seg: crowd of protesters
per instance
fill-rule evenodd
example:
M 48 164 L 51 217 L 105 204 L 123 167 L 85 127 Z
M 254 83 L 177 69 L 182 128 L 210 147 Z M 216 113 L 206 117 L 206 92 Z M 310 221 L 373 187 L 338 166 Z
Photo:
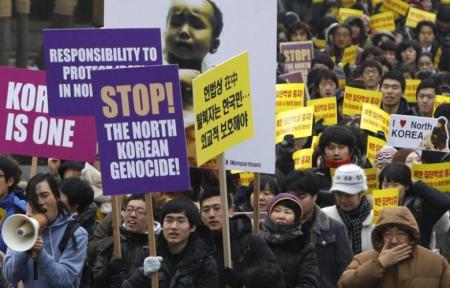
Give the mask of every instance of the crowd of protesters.
M 111 198 L 103 195 L 98 154 L 95 163 L 84 163 L 48 158 L 48 172 L 34 175 L 23 188 L 20 184 L 21 170 L 11 155 L 0 155 L 0 214 L 3 222 L 14 214 L 44 215 L 48 223 L 40 232 L 31 251 L 16 252 L 0 238 L 2 272 L 0 282 L 1 287 L 16 287 L 21 283 L 27 287 L 151 287 L 151 276 L 157 274 L 160 288 L 194 287 L 199 288 L 232 287 L 262 288 L 351 287 L 450 287 L 449 251 L 450 195 L 412 177 L 412 164 L 426 163 L 450 163 L 446 138 L 450 131 L 450 104 L 435 105 L 436 95 L 450 96 L 450 5 L 428 0 L 408 1 L 409 6 L 436 14 L 436 22 L 420 21 L 414 29 L 405 26 L 405 17 L 396 17 L 394 31 L 370 31 L 370 16 L 380 12 L 383 2 L 359 0 L 347 7 L 362 11 L 363 15 L 339 21 L 336 15 L 344 3 L 334 0 L 313 1 L 295 0 L 278 0 L 277 42 L 322 40 L 327 44 L 320 46 L 314 41 L 314 57 L 305 82 L 308 98 L 336 97 L 338 105 L 338 125 L 327 126 L 317 120 L 312 131 L 314 136 L 320 135 L 319 142 L 313 154 L 312 169 L 294 170 L 293 153 L 299 149 L 311 147 L 312 138 L 295 140 L 290 134 L 274 147 L 276 166 L 274 175 L 261 175 L 258 189 L 252 181 L 248 186 L 241 183 L 238 174 L 227 173 L 228 211 L 224 213 L 219 190 L 219 181 L 215 170 L 190 168 L 192 190 L 153 194 L 154 222 L 148 223 L 144 194 L 123 197 L 119 232 L 122 257 L 115 256 L 111 212 Z M 374 133 L 360 129 L 359 116 L 350 116 L 342 114 L 344 80 L 347 86 L 382 92 L 380 108 L 389 114 L 411 115 L 447 119 L 434 129 L 430 138 L 423 142 L 423 148 L 434 152 L 385 146 L 379 150 L 373 164 L 367 158 L 367 137 L 372 136 L 387 140 L 383 132 Z M 396 188 L 399 192 L 397 207 L 383 209 L 376 223 L 366 175 L 363 169 L 372 167 L 378 170 L 378 189 Z M 232 267 L 226 267 L 222 237 L 225 219 L 229 221 L 229 228 Z M 203 39 L 205 54 L 217 48 L 220 29 L 215 26 Z M 414 104 L 405 99 L 406 79 L 420 79 Z M 358 45 L 356 64 L 341 65 L 344 49 L 352 45 Z M 277 49 L 277 83 L 284 83 L 284 56 Z M 147 233 L 152 224 L 156 239 L 156 256 L 150 256 Z M 198 13 L 217 11 L 217 7 L 208 0 L 199 0 L 196 4 L 202 6 Z M 169 52 L 172 60 L 191 62 L 193 55 L 182 56 L 174 46 Z M 257 224 L 250 215 L 257 206 L 263 216 Z M 197 73 L 180 78 L 185 89 Z M 188 17 L 181 18 L 196 30 L 202 29 Z M 202 54 L 195 59 L 201 67 Z M 255 226 L 259 227 L 259 234 L 252 233 Z M 259 190 L 258 200 L 253 196 Z

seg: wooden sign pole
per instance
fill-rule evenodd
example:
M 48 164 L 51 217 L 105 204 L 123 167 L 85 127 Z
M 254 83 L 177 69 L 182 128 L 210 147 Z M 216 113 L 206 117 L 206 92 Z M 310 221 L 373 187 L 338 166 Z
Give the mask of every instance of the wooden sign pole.
M 117 257 L 122 258 L 121 247 L 120 233 L 121 215 L 120 213 L 121 209 L 120 196 L 115 195 L 111 197 L 112 199 L 112 221 L 113 235 L 114 249 L 113 253 L 114 257 Z
M 146 218 L 148 234 L 148 240 L 149 246 L 150 256 L 157 256 L 156 244 L 155 237 L 155 233 L 153 223 L 154 222 L 153 209 L 152 197 L 151 193 L 145 193 L 146 211 L 147 209 Z M 159 288 L 158 274 L 156 272 L 151 274 L 151 282 L 152 288 Z
M 219 174 L 220 194 L 222 206 L 222 214 L 223 212 L 222 218 L 223 220 L 222 229 L 224 260 L 225 267 L 232 268 L 231 253 L 230 242 L 230 236 L 229 219 L 228 210 L 227 191 L 226 174 L 224 158 L 224 154 L 223 153 L 216 157 L 217 161 L 219 170 Z
M 253 201 L 254 205 L 253 210 L 253 228 L 252 230 L 254 234 L 258 234 L 259 232 L 259 204 L 260 184 L 260 174 L 258 173 L 254 173 L 254 177 L 253 182 L 254 183 L 253 187 Z
M 36 175 L 37 173 L 38 157 L 36 156 L 32 156 L 31 167 L 30 174 L 30 178 Z

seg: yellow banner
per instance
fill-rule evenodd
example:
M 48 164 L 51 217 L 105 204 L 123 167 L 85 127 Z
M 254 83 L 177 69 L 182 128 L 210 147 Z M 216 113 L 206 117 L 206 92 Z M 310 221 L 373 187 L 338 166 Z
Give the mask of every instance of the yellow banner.
M 295 164 L 295 168 L 296 170 L 301 169 L 308 169 L 312 167 L 312 155 L 314 150 L 310 148 L 306 149 L 302 149 L 297 151 L 293 154 L 293 159 Z
M 346 80 L 345 78 L 341 79 L 343 78 L 339 79 L 338 80 L 339 89 L 344 89 L 346 85 Z
M 418 22 L 426 20 L 434 23 L 436 18 L 436 14 L 419 9 L 414 7 L 410 7 L 406 20 L 406 26 L 412 28 L 416 28 Z
M 442 104 L 446 103 L 450 103 L 450 96 L 440 95 L 436 95 L 434 107 L 434 110 L 438 107 Z M 433 113 L 434 115 L 434 111 L 433 110 Z
M 347 115 L 352 116 L 359 114 L 361 114 L 363 104 L 368 103 L 378 107 L 380 106 L 382 95 L 382 93 L 377 91 L 372 91 L 346 86 L 345 89 L 343 105 L 343 114 Z
M 280 112 L 294 109 L 303 107 L 304 101 L 304 83 L 294 83 L 290 84 L 276 84 L 276 112 Z
M 416 103 L 416 94 L 417 88 L 421 82 L 421 80 L 417 79 L 406 79 L 406 83 L 405 96 L 404 96 L 408 103 Z
M 318 136 L 313 136 L 311 146 L 311 147 L 314 151 L 317 147 L 319 143 L 320 135 Z
M 409 4 L 403 1 L 399 0 L 385 0 L 383 4 L 382 9 L 384 11 L 391 11 L 396 13 L 402 16 L 406 16 L 409 8 L 410 6 Z
M 375 137 L 369 135 L 367 141 L 367 158 L 373 166 L 375 165 L 375 161 L 376 155 L 381 148 L 386 144 L 386 141 L 383 140 L 379 138 Z
M 443 48 L 439 47 L 436 52 L 434 59 L 434 67 L 437 69 L 439 69 L 440 60 L 442 55 L 442 49 Z
M 322 49 L 326 47 L 326 41 L 323 39 L 319 39 L 317 38 L 313 40 L 314 45 L 318 48 Z M 324 0 L 320 0 L 322 1 Z
M 340 8 L 338 14 L 339 21 L 342 23 L 349 17 L 351 16 L 355 16 L 359 18 L 361 16 L 365 13 L 364 12 L 360 10 L 347 8 Z
M 363 104 L 361 116 L 360 128 L 376 133 L 379 131 L 383 131 L 385 136 L 387 137 L 389 131 L 390 121 L 390 115 L 381 109 L 376 106 L 369 104 Z
M 352 45 L 354 46 L 350 46 L 344 49 L 343 57 L 342 58 L 342 65 L 351 64 L 355 64 L 356 62 L 358 47 L 360 46 L 356 45 Z
M 243 141 L 248 140 L 254 136 L 250 84 L 249 61 L 248 52 L 244 52 L 213 68 L 202 74 L 193 80 L 195 124 L 195 130 L 197 161 L 197 165 L 200 166 L 204 163 Z M 208 92 L 213 83 L 215 84 L 220 83 L 220 89 L 216 89 L 214 97 Z
M 281 142 L 285 134 L 290 134 L 294 135 L 294 138 L 301 138 L 311 136 L 312 132 L 313 121 L 314 107 L 310 106 L 278 113 L 276 117 L 276 143 Z
M 250 172 L 242 172 L 239 174 L 240 178 L 240 182 L 242 186 L 247 186 L 247 188 L 250 184 L 252 180 L 253 182 L 254 177 L 254 173 Z
M 394 14 L 390 11 L 382 13 L 381 13 L 374 15 L 370 17 L 370 25 L 372 32 L 372 33 L 377 32 L 391 32 L 395 31 L 395 29 Z
M 315 122 L 319 121 L 320 119 L 324 119 L 323 125 L 332 125 L 337 124 L 337 110 L 336 97 L 327 97 L 325 98 L 309 100 L 308 102 L 308 106 L 314 106 L 314 110 Z
M 368 169 L 363 169 L 367 179 L 368 190 L 367 194 L 371 194 L 373 190 L 379 189 L 378 188 L 378 178 L 377 169 L 375 168 L 366 168 Z
M 450 165 L 447 163 L 439 163 L 435 164 L 413 164 L 412 169 L 413 175 L 413 179 L 420 180 L 443 192 L 447 192 L 450 191 Z
M 372 223 L 377 223 L 381 212 L 383 208 L 390 207 L 396 207 L 398 206 L 399 198 L 399 193 L 398 189 L 384 189 L 378 190 L 378 189 L 372 191 L 373 197 L 373 212 L 374 212 L 373 216 Z

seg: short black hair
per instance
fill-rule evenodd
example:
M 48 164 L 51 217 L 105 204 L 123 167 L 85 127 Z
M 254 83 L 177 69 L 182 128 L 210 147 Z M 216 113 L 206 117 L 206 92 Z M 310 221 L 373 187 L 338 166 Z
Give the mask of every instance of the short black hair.
M 315 64 L 322 64 L 327 66 L 330 70 L 334 70 L 334 63 L 330 57 L 329 56 L 329 55 L 322 53 L 320 53 L 314 57 L 311 63 L 311 67 L 314 67 Z
M 379 183 L 379 187 L 381 190 L 383 181 L 400 183 L 401 184 L 408 188 L 408 187 L 411 188 L 413 183 L 412 182 L 411 170 L 410 169 L 407 165 L 399 163 L 393 163 L 386 165 L 379 175 L 378 179 Z
M 416 56 L 415 63 L 417 63 L 417 61 L 421 53 L 422 49 L 417 41 L 413 40 L 403 40 L 397 47 L 396 53 L 396 57 L 399 62 L 402 62 L 401 53 L 405 50 L 409 48 L 413 48 L 416 52 Z
M 379 46 L 381 50 L 385 51 L 389 51 L 396 52 L 397 48 L 397 46 L 394 41 L 389 40 L 382 42 Z
M 331 80 L 335 83 L 337 88 L 339 87 L 338 79 L 335 73 L 332 71 L 324 69 L 319 69 L 315 77 L 314 82 L 314 88 L 317 92 L 320 83 L 322 79 Z
M 431 28 L 433 32 L 434 35 L 436 35 L 436 28 L 434 23 L 430 21 L 426 20 L 421 20 L 423 21 L 418 22 L 416 27 L 415 30 L 416 36 L 418 39 L 418 36 L 422 28 L 427 26 Z
M 346 127 L 338 125 L 333 125 L 335 126 L 330 126 L 325 129 L 320 137 L 319 143 L 318 145 L 321 155 L 324 155 L 326 146 L 333 142 L 341 145 L 345 145 L 349 147 L 349 151 L 352 155 L 356 144 L 356 140 L 350 129 Z
M 380 76 L 384 75 L 383 74 L 383 71 L 381 66 L 379 62 L 375 60 L 365 60 L 361 65 L 362 73 L 364 73 L 364 70 L 367 68 L 376 68 Z
M 290 172 L 287 176 L 282 186 L 282 191 L 287 192 L 294 192 L 298 196 L 304 194 L 309 194 L 313 196 L 317 195 L 320 189 L 320 181 L 317 175 L 309 170 L 296 170 Z
M 401 88 L 403 93 L 405 92 L 406 84 L 405 78 L 401 72 L 397 70 L 391 70 L 383 75 L 380 81 L 380 86 L 382 86 L 384 81 L 384 80 L 388 79 L 395 80 L 399 82 L 400 82 Z
M 373 47 L 366 48 L 361 54 L 360 59 L 360 63 L 366 61 L 369 55 L 373 55 L 375 59 L 377 59 L 383 55 L 383 50 L 380 48 L 376 46 L 371 46 Z
M 212 186 L 206 186 L 205 188 L 204 186 L 203 192 L 200 197 L 200 201 L 199 201 L 201 208 L 203 204 L 203 201 L 209 198 L 214 197 L 220 197 L 220 192 L 219 188 Z M 228 192 L 227 194 L 227 200 L 228 208 L 232 208 L 233 204 L 231 197 L 231 196 Z
M 178 198 L 171 200 L 164 205 L 161 212 L 161 221 L 164 222 L 164 218 L 169 214 L 174 213 L 184 213 L 189 221 L 190 226 L 199 226 L 201 223 L 201 217 L 198 209 L 192 200 L 185 197 L 181 197 L 183 198 Z
M 420 90 L 430 88 L 434 89 L 436 93 L 436 81 L 432 78 L 428 78 L 423 80 L 422 80 L 418 86 L 416 90 L 416 99 Z
M 83 180 L 78 177 L 69 177 L 62 180 L 60 186 L 61 193 L 62 193 L 66 196 L 68 201 L 71 206 L 78 205 L 78 212 L 82 211 L 92 203 L 94 199 L 94 191 L 87 181 Z
M 54 176 L 48 173 L 39 173 L 30 179 L 27 185 L 26 190 L 26 194 L 27 200 L 33 209 L 40 213 L 45 213 L 46 211 L 39 203 L 38 197 L 36 193 L 36 186 L 40 183 L 46 181 L 48 184 L 51 192 L 57 201 L 57 205 L 58 213 L 63 215 L 67 215 L 68 213 L 60 199 L 59 183 Z
M 434 118 L 444 117 L 448 120 L 450 120 L 450 103 L 444 103 L 440 105 L 436 108 L 436 109 L 434 113 Z
M 13 184 L 9 187 L 8 188 L 8 192 L 10 192 L 15 189 L 15 188 L 17 184 L 20 180 L 21 172 L 21 170 L 16 160 L 9 156 L 1 155 L 0 158 L 0 168 L 3 172 L 5 178 L 5 182 L 9 181 L 9 179 L 13 178 Z
M 260 177 L 260 191 L 264 190 L 267 186 L 271 192 L 275 195 L 279 194 L 281 192 L 280 187 L 280 185 L 278 179 L 275 175 L 265 174 L 261 174 Z M 249 186 L 248 189 L 249 193 L 248 194 L 250 198 L 250 194 L 254 191 L 254 181 L 252 181 Z
M 278 264 L 266 262 L 263 262 L 260 264 L 252 266 L 245 270 L 242 276 L 243 280 L 243 283 L 246 288 L 285 288 L 285 281 L 283 272 Z
M 126 208 L 129 202 L 133 200 L 142 200 L 143 202 L 147 201 L 145 199 L 145 194 L 134 194 L 126 198 L 125 202 L 124 203 L 124 207 Z

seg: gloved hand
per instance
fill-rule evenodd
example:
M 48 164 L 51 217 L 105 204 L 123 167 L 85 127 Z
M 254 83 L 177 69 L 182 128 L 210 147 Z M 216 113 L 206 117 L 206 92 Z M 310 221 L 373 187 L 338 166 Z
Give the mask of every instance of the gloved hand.
M 150 274 L 156 272 L 160 269 L 163 258 L 158 256 L 154 257 L 155 256 L 148 256 L 150 257 L 146 257 L 143 264 L 144 275 L 148 277 L 152 275 Z
M 122 258 L 114 257 L 109 261 L 108 265 L 108 269 L 111 275 L 119 274 L 121 272 L 127 269 L 128 265 L 128 263 Z
M 226 267 L 222 271 L 222 275 L 223 279 L 226 284 L 226 285 L 234 287 L 242 287 L 243 285 L 243 281 L 241 277 L 234 269 Z
M 313 135 L 318 135 L 322 132 L 328 127 L 324 125 L 323 126 L 324 118 L 323 120 L 322 118 L 317 121 L 316 122 L 313 127 Z

